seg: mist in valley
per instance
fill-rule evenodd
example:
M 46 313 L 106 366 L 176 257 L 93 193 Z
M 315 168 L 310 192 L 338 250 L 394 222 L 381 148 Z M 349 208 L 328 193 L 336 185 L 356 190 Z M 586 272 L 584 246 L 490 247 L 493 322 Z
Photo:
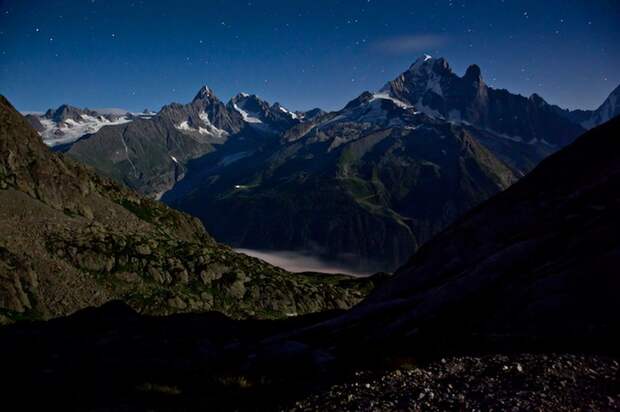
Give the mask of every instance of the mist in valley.
M 262 260 L 273 265 L 294 273 L 307 272 L 334 273 L 344 274 L 362 277 L 370 276 L 380 270 L 373 270 L 376 265 L 369 265 L 364 268 L 362 265 L 353 263 L 349 264 L 345 262 L 326 259 L 320 257 L 309 252 L 291 251 L 270 251 L 247 249 L 234 249 L 239 252 Z

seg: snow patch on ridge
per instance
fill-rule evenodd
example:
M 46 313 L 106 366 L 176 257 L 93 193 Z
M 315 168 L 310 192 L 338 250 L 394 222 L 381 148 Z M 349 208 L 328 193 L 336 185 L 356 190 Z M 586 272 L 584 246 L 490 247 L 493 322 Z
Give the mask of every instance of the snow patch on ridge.
M 292 119 L 296 119 L 298 118 L 297 114 L 290 111 L 284 107 L 283 106 L 279 106 L 279 109 L 286 114 L 288 114 Z
M 198 133 L 202 135 L 209 135 L 214 136 L 220 138 L 227 136 L 229 134 L 224 130 L 220 129 L 213 125 L 210 121 L 207 113 L 203 111 L 199 113 L 199 117 L 203 123 L 204 123 L 205 127 L 199 126 L 198 128 L 194 128 L 190 126 L 188 120 L 184 121 L 174 127 L 179 130 L 187 132 L 194 132 Z
M 253 116 L 241 108 L 235 103 L 233 105 L 234 109 L 238 111 L 242 116 L 243 120 L 248 123 L 263 123 L 261 120 L 256 117 Z
M 189 131 L 193 131 L 196 129 L 191 128 L 189 125 L 188 121 L 184 121 L 179 124 L 180 125 L 175 126 L 178 130 Z
M 379 92 L 381 93 L 375 93 L 370 101 L 371 102 L 372 102 L 378 99 L 382 99 L 389 100 L 393 102 L 399 107 L 406 109 L 411 108 L 412 106 L 400 100 L 393 97 L 387 93 Z
M 57 123 L 50 119 L 38 118 L 44 129 L 40 134 L 44 143 L 51 147 L 62 144 L 72 143 L 87 134 L 95 133 L 105 126 L 110 126 L 123 124 L 131 122 L 133 120 L 125 116 L 112 120 L 102 116 L 93 116 L 82 114 L 80 117 L 83 121 L 76 121 L 72 119 L 68 119 L 62 122 Z
M 217 137 L 224 137 L 228 135 L 226 131 L 218 128 L 212 124 L 207 113 L 203 111 L 199 113 L 199 117 L 202 121 L 205 124 L 206 128 L 199 127 L 198 130 L 200 134 L 211 134 Z

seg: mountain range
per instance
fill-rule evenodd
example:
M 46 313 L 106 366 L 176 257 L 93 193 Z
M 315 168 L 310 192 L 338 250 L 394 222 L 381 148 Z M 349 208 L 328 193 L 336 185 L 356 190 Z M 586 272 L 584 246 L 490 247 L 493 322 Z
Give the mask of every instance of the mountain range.
M 119 109 L 100 109 L 94 110 L 77 108 L 66 104 L 54 109 L 50 109 L 43 114 L 28 113 L 25 116 L 33 128 L 41 135 L 44 142 L 51 147 L 67 145 L 74 142 L 84 135 L 91 134 L 96 132 L 105 126 L 118 125 L 128 123 L 137 118 L 150 119 L 155 113 L 146 110 L 141 113 L 132 113 Z
M 122 300 L 141 313 L 162 315 L 183 312 L 200 312 L 215 310 L 235 318 L 275 318 L 326 310 L 347 308 L 360 301 L 373 287 L 378 278 L 356 279 L 346 276 L 310 273 L 292 274 L 254 258 L 238 253 L 214 240 L 197 219 L 172 209 L 159 202 L 141 196 L 60 153 L 52 153 L 35 131 L 5 98 L 0 97 L 0 259 L 0 323 L 54 318 L 113 300 Z M 230 121 L 230 128 L 241 124 L 240 117 L 230 118 L 223 115 L 218 126 Z M 159 115 L 174 117 L 174 107 Z M 200 114 L 201 101 L 195 101 L 194 112 Z M 136 118 L 130 125 L 148 121 Z
M 5 387 L 7 398 L 18 400 L 23 407 L 64 405 L 80 409 L 176 410 L 180 409 L 275 410 L 401 409 L 423 404 L 435 410 L 462 409 L 469 405 L 534 409 L 615 409 L 618 397 L 618 276 L 620 213 L 620 116 L 588 132 L 544 160 L 522 179 L 459 217 L 424 245 L 390 278 L 379 284 L 366 299 L 347 312 L 329 312 L 276 321 L 237 321 L 212 313 L 154 317 L 138 314 L 119 301 L 47 322 L 22 322 L 0 329 L 0 359 L 9 380 Z M 24 230 L 23 218 L 34 215 L 22 205 L 38 208 L 34 217 L 45 219 L 47 208 L 55 210 L 55 220 L 70 206 L 71 219 L 43 221 L 38 230 L 60 234 L 59 225 L 70 228 L 88 218 L 89 197 L 97 195 L 105 210 L 92 210 L 96 223 L 122 218 L 126 225 L 104 226 L 116 231 L 132 230 L 133 236 L 146 232 L 148 225 L 134 231 L 135 216 L 146 216 L 133 206 L 116 206 L 109 199 L 124 199 L 132 193 L 59 155 L 51 155 L 14 109 L 1 101 L 2 208 L 12 199 L 11 222 L 1 219 L 3 232 Z M 224 259 L 230 264 L 248 259 L 212 242 L 192 218 L 134 194 L 134 202 L 156 209 L 159 223 L 152 228 L 188 248 L 179 238 L 197 236 L 202 248 L 217 252 L 209 258 Z M 3 282 L 11 275 L 31 284 L 37 279 L 19 265 L 38 265 L 36 255 L 20 262 L 24 242 L 34 234 L 31 228 L 8 252 L 2 248 L 3 264 L 14 269 L 1 272 Z M 344 111 L 329 117 L 354 116 L 360 105 L 383 105 L 367 95 Z M 265 273 L 267 285 L 275 269 L 253 260 L 257 273 Z M 360 405 L 352 402 L 364 392 L 374 403 Z M 377 390 L 378 382 L 395 381 L 399 382 L 388 390 Z M 52 242 L 52 251 L 63 250 L 60 257 L 73 252 Z M 293 285 L 270 284 L 284 294 Z M 52 279 L 39 273 L 41 288 Z M 246 302 L 234 294 L 228 296 L 238 304 Z M 429 359 L 442 366 L 428 370 Z M 75 246 L 80 257 L 85 244 Z M 248 305 L 263 302 L 255 296 Z M 71 230 L 72 239 L 83 238 Z M 298 399 L 311 394 L 302 405 Z M 329 388 L 334 381 L 344 385 Z M 140 282 L 131 289 L 141 291 Z
M 255 96 L 241 93 L 224 105 L 205 85 L 190 104 L 169 104 L 150 119 L 135 119 L 129 123 L 104 127 L 63 148 L 67 154 L 142 193 L 198 217 L 216 238 L 236 247 L 272 250 L 299 250 L 378 270 L 393 270 L 406 260 L 410 254 L 462 214 L 517 181 L 550 154 L 567 145 L 586 130 L 618 114 L 617 88 L 596 111 L 569 111 L 549 104 L 537 94 L 526 97 L 486 86 L 479 67 L 472 64 L 461 77 L 454 73 L 445 59 L 423 56 L 377 92 L 364 92 L 340 110 L 328 113 L 317 109 L 304 113 L 291 111 L 276 103 L 272 105 Z

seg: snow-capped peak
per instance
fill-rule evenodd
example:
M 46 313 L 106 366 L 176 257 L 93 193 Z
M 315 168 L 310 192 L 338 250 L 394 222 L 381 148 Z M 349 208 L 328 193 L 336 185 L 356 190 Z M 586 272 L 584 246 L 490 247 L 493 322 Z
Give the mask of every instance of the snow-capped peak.
M 427 54 L 423 54 L 425 55 L 419 57 L 410 67 L 408 71 L 411 72 L 417 72 L 424 73 L 435 72 L 440 73 L 447 72 L 451 72 L 451 69 L 448 63 L 443 57 L 435 58 Z

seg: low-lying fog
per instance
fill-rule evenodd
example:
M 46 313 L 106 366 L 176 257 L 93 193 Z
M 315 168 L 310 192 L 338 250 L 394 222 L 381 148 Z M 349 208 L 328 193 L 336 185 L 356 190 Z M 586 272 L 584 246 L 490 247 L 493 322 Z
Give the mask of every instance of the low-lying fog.
M 308 253 L 304 253 L 291 251 L 263 251 L 247 249 L 235 249 L 237 252 L 261 259 L 275 266 L 277 266 L 291 272 L 310 272 L 333 273 L 347 274 L 355 276 L 368 276 L 377 272 L 375 271 L 367 271 L 354 268 L 341 262 L 329 261 Z

